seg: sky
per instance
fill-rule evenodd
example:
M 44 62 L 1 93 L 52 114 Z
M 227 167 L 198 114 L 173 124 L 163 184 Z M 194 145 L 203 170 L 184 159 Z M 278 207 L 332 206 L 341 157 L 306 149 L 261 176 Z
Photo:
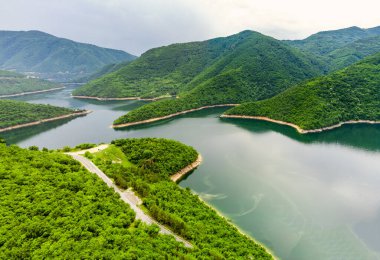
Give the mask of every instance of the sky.
M 119 49 L 138 55 L 151 48 L 167 45 L 172 43 L 196 41 L 234 34 L 247 29 L 254 30 L 279 39 L 301 39 L 319 31 L 337 29 L 355 26 L 366 28 L 380 26 L 380 0 L 362 0 L 358 1 L 342 0 L 206 0 L 11 0 L 0 0 L 0 30 L 40 30 L 61 37 L 105 47 Z

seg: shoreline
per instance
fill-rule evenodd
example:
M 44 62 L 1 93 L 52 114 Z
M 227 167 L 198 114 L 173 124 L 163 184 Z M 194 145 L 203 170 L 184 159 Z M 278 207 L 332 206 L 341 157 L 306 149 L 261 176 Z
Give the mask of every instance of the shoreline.
M 380 124 L 380 121 L 362 120 L 351 120 L 339 123 L 331 126 L 319 128 L 317 129 L 305 130 L 295 124 L 283 121 L 273 119 L 266 117 L 256 116 L 252 116 L 230 115 L 222 115 L 219 117 L 224 118 L 246 119 L 260 120 L 289 126 L 297 130 L 298 133 L 302 134 L 315 133 L 319 133 L 330 130 L 338 128 L 346 124 Z
M 213 210 L 222 218 L 227 221 L 229 225 L 231 225 L 237 229 L 240 234 L 247 237 L 247 239 L 251 240 L 255 243 L 261 246 L 267 253 L 273 257 L 273 259 L 278 260 L 279 258 L 275 255 L 273 251 L 253 237 L 245 232 L 228 218 L 221 213 L 217 208 L 201 198 L 199 194 L 192 190 L 191 191 L 192 193 L 196 195 L 197 195 L 198 199 L 207 206 L 211 208 Z
M 170 178 L 173 182 L 177 183 L 195 169 L 202 163 L 203 159 L 200 153 L 198 156 L 196 160 L 179 171 L 171 176 Z
M 65 87 L 56 87 L 58 88 L 54 88 L 45 90 L 32 91 L 28 92 L 24 92 L 16 94 L 0 95 L 0 98 L 4 98 L 13 97 L 21 96 L 33 94 L 36 94 L 48 92 L 59 90 L 65 89 Z
M 17 129 L 32 126 L 42 124 L 48 122 L 64 119 L 73 117 L 77 117 L 86 115 L 92 112 L 91 110 L 84 110 L 86 111 L 78 112 L 73 112 L 73 113 L 60 116 L 51 118 L 44 119 L 32 122 L 21 124 L 0 129 L 0 133 Z
M 156 101 L 160 99 L 161 98 L 149 98 L 133 97 L 115 98 L 104 98 L 100 97 L 86 96 L 81 96 L 71 95 L 72 98 L 83 99 L 88 99 L 102 101 L 122 101 L 131 100 L 148 101 Z
M 223 104 L 219 105 L 215 105 L 205 106 L 199 108 L 191 109 L 175 113 L 165 116 L 154 118 L 149 119 L 140 121 L 127 123 L 123 124 L 114 124 L 110 126 L 113 128 L 122 128 L 137 125 L 145 124 L 154 122 L 158 121 L 175 117 L 181 115 L 197 111 L 210 108 L 223 107 L 231 107 L 239 105 L 237 104 Z

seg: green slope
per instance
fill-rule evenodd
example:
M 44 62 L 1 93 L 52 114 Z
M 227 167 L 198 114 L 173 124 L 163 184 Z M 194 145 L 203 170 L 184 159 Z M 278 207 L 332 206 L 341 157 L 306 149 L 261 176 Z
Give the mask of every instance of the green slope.
M 5 71 L 0 70 L 0 97 L 4 95 L 11 95 L 18 94 L 26 92 L 31 92 L 36 91 L 47 90 L 62 87 L 62 86 L 56 83 L 51 82 L 35 78 L 31 78 L 21 74 L 13 72 Z
M 321 55 L 325 55 L 335 50 L 343 47 L 358 40 L 379 35 L 380 35 L 380 32 L 377 27 L 369 29 L 363 29 L 355 26 L 349 28 L 341 29 L 337 30 L 325 31 L 314 34 L 303 40 L 286 41 L 291 45 L 300 49 L 314 54 Z
M 74 83 L 86 83 L 93 80 L 97 79 L 108 74 L 116 71 L 130 63 L 132 61 L 128 60 L 130 61 L 127 61 L 119 63 L 115 63 L 109 64 L 96 71 L 95 73 L 82 77 L 77 78 L 72 81 Z
M 102 78 L 96 80 L 74 91 L 74 95 L 105 97 L 157 97 L 168 94 L 177 95 L 191 90 L 210 79 L 229 70 L 242 68 L 243 72 L 249 72 L 248 78 L 262 80 L 265 75 L 273 73 L 278 75 L 269 76 L 268 85 L 275 83 L 286 84 L 286 81 L 294 81 L 294 78 L 300 76 L 302 79 L 320 74 L 322 69 L 320 64 L 316 64 L 301 53 L 272 38 L 250 31 L 245 31 L 238 34 L 223 38 L 218 38 L 206 41 L 172 45 L 151 50 L 145 53 L 139 58 L 121 69 Z M 291 76 L 283 75 L 284 69 L 278 70 L 285 62 L 289 62 L 291 67 Z M 275 61 L 275 65 L 271 64 L 277 54 L 280 54 L 280 61 Z M 283 86 L 274 86 L 275 89 Z M 265 66 L 269 67 L 263 71 Z M 282 49 L 285 53 L 281 54 Z
M 24 102 L 11 100 L 0 100 L 0 130 L 7 127 L 28 123 L 50 118 L 71 114 L 75 112 L 74 110 L 66 108 L 52 106 L 50 105 L 32 104 Z
M 327 127 L 342 122 L 353 120 L 380 120 L 380 52 L 358 63 L 347 68 L 323 77 L 320 77 L 293 87 L 282 93 L 268 100 L 247 103 L 227 111 L 226 114 L 233 115 L 262 116 L 295 124 L 306 130 Z
M 119 155 L 125 153 L 123 159 L 127 159 L 128 163 L 114 163 L 106 156 L 114 155 L 105 150 L 101 156 L 95 155 L 95 160 L 117 183 L 132 187 L 138 193 L 144 194 L 144 206 L 150 209 L 152 214 L 174 230 L 179 230 L 191 240 L 193 248 L 186 248 L 171 236 L 158 234 L 159 229 L 156 225 L 149 226 L 136 219 L 133 210 L 125 203 L 120 200 L 118 195 L 94 174 L 90 173 L 68 156 L 52 151 L 37 151 L 37 147 L 32 147 L 28 150 L 13 146 L 7 147 L 0 143 L 0 201 L 1 207 L 0 230 L 0 259 L 273 259 L 264 249 L 242 234 L 187 189 L 183 189 L 173 182 L 167 180 L 169 175 L 193 161 L 197 156 L 197 152 L 192 148 L 178 142 L 162 139 L 143 138 L 139 139 L 116 140 L 110 148 Z
M 328 57 L 332 60 L 331 70 L 335 71 L 344 68 L 357 62 L 365 58 L 366 57 L 374 54 L 380 52 L 380 36 L 373 36 L 375 37 L 370 37 L 363 39 L 358 40 L 343 47 L 328 53 Z
M 151 259 L 166 259 L 180 258 L 191 253 L 172 237 L 160 235 L 157 227 L 147 226 L 135 220 L 135 213 L 104 183 L 95 175 L 84 170 L 77 162 L 65 155 L 53 152 L 43 152 L 26 150 L 15 146 L 8 147 L 0 144 L 0 199 L 1 207 L 0 230 L 0 259 L 138 259 L 142 258 Z
M 188 90 L 179 94 L 180 98 L 169 100 L 164 100 L 148 104 L 133 111 L 115 121 L 114 124 L 120 124 L 134 122 L 164 116 L 189 109 L 198 108 L 204 106 L 231 103 L 238 103 L 269 98 L 279 93 L 294 84 L 321 74 L 323 73 L 323 66 L 311 60 L 299 51 L 290 47 L 283 43 L 274 39 L 255 32 L 246 31 L 233 37 L 244 36 L 244 38 L 230 50 L 222 55 L 219 59 L 205 69 L 183 88 Z
M 94 73 L 95 72 L 106 65 L 134 59 L 135 57 L 123 51 L 101 48 L 94 45 L 79 43 L 69 40 L 57 37 L 38 31 L 0 31 L 0 69 L 11 70 L 15 70 L 19 72 L 26 72 L 37 75 L 43 78 L 53 79 L 63 81 L 69 80 Z
M 314 58 L 325 63 L 329 71 L 335 71 L 346 67 L 355 63 L 364 58 L 380 51 L 380 27 L 376 27 L 368 29 L 364 29 L 357 27 L 351 27 L 344 29 L 320 32 L 313 35 L 303 40 L 286 41 L 288 44 L 303 51 L 309 56 L 313 55 Z

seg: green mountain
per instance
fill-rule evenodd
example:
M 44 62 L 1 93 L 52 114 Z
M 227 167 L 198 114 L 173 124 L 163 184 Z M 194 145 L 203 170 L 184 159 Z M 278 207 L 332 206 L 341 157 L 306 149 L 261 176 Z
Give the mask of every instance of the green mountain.
M 195 56 L 204 62 L 185 62 L 179 71 L 173 64 L 173 72 L 163 75 L 187 75 L 179 77 L 179 82 L 172 86 L 173 92 L 179 92 L 179 98 L 154 102 L 139 108 L 116 120 L 114 124 L 120 124 L 144 120 L 164 116 L 186 110 L 204 106 L 231 103 L 238 103 L 269 98 L 281 92 L 292 85 L 324 73 L 321 63 L 315 62 L 299 51 L 281 42 L 253 31 L 245 31 L 236 35 L 195 44 L 209 44 L 218 46 L 220 54 L 214 57 L 205 60 L 206 55 Z M 110 80 L 122 76 L 123 69 L 104 77 Z M 174 45 L 175 49 L 181 46 L 183 50 L 188 50 L 187 44 Z M 171 52 L 172 46 L 161 48 L 161 52 Z M 164 94 L 167 92 L 154 92 L 155 96 Z M 160 57 L 152 59 L 158 65 Z M 91 90 L 91 84 L 82 89 Z M 139 59 L 127 66 L 131 66 L 137 63 Z M 186 55 L 175 54 L 185 59 Z M 141 90 L 145 90 L 144 85 L 139 85 Z M 128 78 L 135 74 L 126 74 Z M 203 64 L 199 67 L 193 65 L 195 64 Z M 79 88 L 78 92 L 83 91 Z
M 323 61 L 327 66 L 330 71 L 335 71 L 346 67 L 355 63 L 364 58 L 380 51 L 380 27 L 377 27 L 368 29 L 364 29 L 357 27 L 351 27 L 344 29 L 320 32 L 313 35 L 303 40 L 285 41 L 290 45 L 299 49 L 310 55 L 314 55 L 314 58 Z
M 298 85 L 293 87 L 270 99 L 262 101 L 244 104 L 229 110 L 225 113 L 229 115 L 260 116 L 291 123 L 297 125 L 305 130 L 316 129 L 331 126 L 343 122 L 354 120 L 369 120 L 376 121 L 380 120 L 380 53 L 379 53 L 349 67 L 326 76 L 320 77 Z
M 109 64 L 103 67 L 97 71 L 89 75 L 75 79 L 71 82 L 76 83 L 86 83 L 93 80 L 97 79 L 105 75 L 116 71 L 125 66 L 131 62 L 130 60 L 119 63 L 115 63 Z
M 319 32 L 310 36 L 303 40 L 286 41 L 291 45 L 305 51 L 322 56 L 356 41 L 359 40 L 375 36 L 380 35 L 379 27 L 368 29 L 363 29 L 355 26 L 343 29 Z
M 71 109 L 59 107 L 52 106 L 50 105 L 32 104 L 24 102 L 11 100 L 0 100 L 0 131 L 4 128 L 38 121 L 51 118 L 72 114 L 77 111 Z
M 42 91 L 62 87 L 61 85 L 45 80 L 34 78 L 29 77 L 15 72 L 4 71 L 0 70 L 0 96 L 15 95 L 27 92 Z
M 136 57 L 123 51 L 97 47 L 94 45 L 80 43 L 65 39 L 56 37 L 40 31 L 0 31 L 0 69 L 9 70 L 14 70 L 23 73 L 29 73 L 36 76 L 57 81 L 69 81 L 75 78 L 88 75 L 93 73 L 106 65 L 134 59 Z
M 333 51 L 328 54 L 328 58 L 332 60 L 332 64 L 331 68 L 333 71 L 341 69 L 353 64 L 365 58 L 366 57 L 374 54 L 380 52 L 380 36 L 373 36 L 375 37 L 370 37 L 363 39 L 358 40 L 352 43 L 348 44 L 343 47 Z
M 266 81 L 265 84 L 270 85 L 275 82 L 282 86 L 271 86 L 271 88 L 281 88 L 289 82 L 299 77 L 303 79 L 320 74 L 322 69 L 318 65 L 299 52 L 272 38 L 250 31 L 245 31 L 238 34 L 223 38 L 218 38 L 202 42 L 196 42 L 180 44 L 176 44 L 147 51 L 139 58 L 119 70 L 94 81 L 74 91 L 74 95 L 83 96 L 110 97 L 140 97 L 147 98 L 158 97 L 169 94 L 174 95 L 180 95 L 191 90 L 210 79 L 233 69 L 237 69 L 243 72 L 250 71 L 247 79 Z M 287 62 L 291 63 L 288 73 L 281 65 Z M 280 54 L 283 49 L 284 53 L 280 55 L 281 60 L 276 60 L 272 66 L 271 62 L 275 60 L 275 55 Z M 262 71 L 263 66 L 269 66 L 268 70 Z M 267 80 L 263 78 L 276 72 Z

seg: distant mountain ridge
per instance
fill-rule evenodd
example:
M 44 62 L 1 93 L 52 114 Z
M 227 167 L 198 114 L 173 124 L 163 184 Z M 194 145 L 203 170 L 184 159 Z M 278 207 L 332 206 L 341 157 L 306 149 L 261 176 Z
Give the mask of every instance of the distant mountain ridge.
M 23 94 L 28 93 L 32 93 L 37 91 L 39 92 L 53 90 L 63 88 L 63 86 L 57 83 L 44 80 L 36 78 L 32 78 L 25 75 L 19 73 L 0 70 L 0 98 Z
M 18 72 L 32 74 L 47 79 L 52 79 L 56 81 L 69 81 L 77 77 L 90 75 L 105 66 L 114 63 L 118 63 L 135 59 L 136 57 L 123 51 L 104 48 L 89 44 L 81 43 L 66 39 L 57 37 L 40 31 L 0 31 L 0 69 L 7 70 L 13 70 Z
M 330 71 L 335 71 L 351 65 L 368 56 L 376 53 L 380 51 L 380 26 L 367 29 L 360 28 L 356 26 L 352 27 L 336 30 L 318 32 L 302 40 L 286 41 L 288 44 L 310 54 L 315 55 L 316 59 L 319 59 L 325 63 Z

